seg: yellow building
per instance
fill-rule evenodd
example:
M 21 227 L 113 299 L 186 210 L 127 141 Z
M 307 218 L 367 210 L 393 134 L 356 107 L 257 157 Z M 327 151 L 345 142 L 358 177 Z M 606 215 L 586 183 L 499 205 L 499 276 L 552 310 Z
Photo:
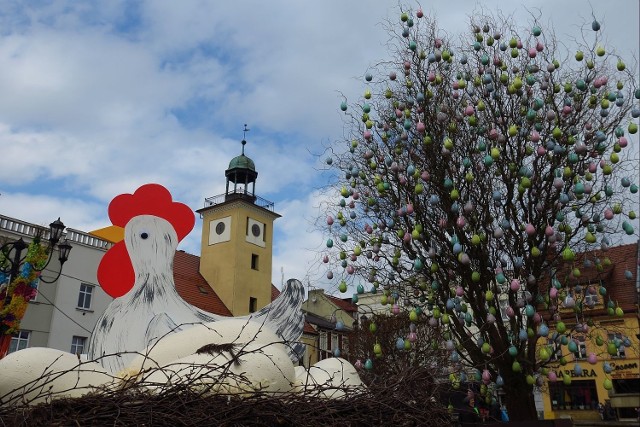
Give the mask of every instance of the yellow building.
M 242 316 L 258 310 L 271 302 L 271 293 L 273 222 L 281 216 L 274 212 L 274 204 L 257 196 L 255 192 L 255 182 L 258 175 L 253 161 L 243 153 L 246 141 L 242 140 L 242 154 L 232 159 L 226 172 L 226 193 L 205 199 L 205 207 L 197 211 L 203 218 L 200 266 L 200 273 L 234 316 Z
M 350 338 L 357 316 L 358 307 L 349 301 L 325 294 L 322 289 L 309 290 L 307 301 L 302 304 L 302 309 L 305 313 L 305 332 L 302 340 L 306 347 L 303 365 L 308 367 L 324 359 L 338 356 L 346 359 L 350 357 Z
M 545 419 L 570 418 L 577 420 L 600 420 L 602 414 L 605 419 L 636 420 L 638 415 L 635 408 L 640 408 L 640 359 L 639 342 L 640 330 L 638 304 L 638 275 L 637 271 L 638 245 L 633 244 L 610 248 L 607 252 L 595 254 L 601 259 L 609 258 L 611 265 L 600 270 L 594 266 L 583 268 L 580 277 L 571 277 L 571 295 L 577 303 L 591 305 L 587 314 L 591 320 L 585 324 L 578 323 L 573 309 L 563 309 L 559 313 L 569 334 L 556 334 L 556 322 L 550 322 L 549 342 L 538 341 L 540 345 L 548 344 L 558 352 L 553 355 L 546 382 L 542 390 Z M 557 345 L 563 335 L 570 345 Z M 598 292 L 602 286 L 607 291 L 604 296 Z

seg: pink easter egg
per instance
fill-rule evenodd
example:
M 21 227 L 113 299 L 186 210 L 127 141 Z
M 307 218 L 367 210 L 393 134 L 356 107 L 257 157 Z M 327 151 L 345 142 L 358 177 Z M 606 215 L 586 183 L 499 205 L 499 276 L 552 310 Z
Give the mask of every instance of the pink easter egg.
M 540 141 L 540 134 L 536 131 L 535 130 L 531 132 L 530 137 L 531 141 L 536 143 Z

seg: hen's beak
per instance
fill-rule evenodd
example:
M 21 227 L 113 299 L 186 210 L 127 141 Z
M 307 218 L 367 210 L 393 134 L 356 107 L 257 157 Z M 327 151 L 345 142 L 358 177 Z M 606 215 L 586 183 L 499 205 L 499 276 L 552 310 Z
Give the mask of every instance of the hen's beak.
M 118 243 L 124 239 L 124 228 L 117 226 L 112 225 L 107 227 L 92 231 L 87 234 L 89 234 L 112 243 Z

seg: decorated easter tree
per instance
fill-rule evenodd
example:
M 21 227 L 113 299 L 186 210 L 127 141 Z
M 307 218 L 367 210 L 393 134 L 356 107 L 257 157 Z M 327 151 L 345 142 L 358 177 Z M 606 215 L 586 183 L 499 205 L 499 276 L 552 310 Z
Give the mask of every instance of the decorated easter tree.
M 635 233 L 638 164 L 637 119 L 640 114 L 637 76 L 612 47 L 605 47 L 599 21 L 586 24 L 579 39 L 558 39 L 534 17 L 529 24 L 519 29 L 511 18 L 477 14 L 470 20 L 468 32 L 457 36 L 438 28 L 436 21 L 420 10 L 402 12 L 397 22 L 388 23 L 390 60 L 376 64 L 365 76 L 363 100 L 345 100 L 340 107 L 345 115 L 345 139 L 335 143 L 326 159 L 327 169 L 335 172 L 334 197 L 328 205 L 326 251 L 320 256 L 330 269 L 328 276 L 342 292 L 365 282 L 380 295 L 380 302 L 410 315 L 426 316 L 428 324 L 441 330 L 440 345 L 456 355 L 449 368 L 454 385 L 470 373 L 486 385 L 501 386 L 512 421 L 536 418 L 532 387 L 542 384 L 551 350 L 545 346 L 550 325 L 567 317 L 579 325 L 588 323 L 589 304 L 575 305 L 593 291 L 606 296 L 604 285 L 585 287 L 581 296 L 568 289 L 567 280 L 579 276 L 582 266 L 602 267 L 601 251 Z M 578 254 L 595 254 L 578 265 Z

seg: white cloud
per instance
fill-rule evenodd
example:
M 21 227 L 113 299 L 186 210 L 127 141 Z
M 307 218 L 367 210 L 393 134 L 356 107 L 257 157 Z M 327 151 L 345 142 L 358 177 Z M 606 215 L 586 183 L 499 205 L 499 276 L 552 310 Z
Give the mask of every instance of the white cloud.
M 105 226 L 107 203 L 117 194 L 131 192 L 145 182 L 158 182 L 170 189 L 175 199 L 200 209 L 204 198 L 224 192 L 224 172 L 230 159 L 239 154 L 243 123 L 249 124 L 247 154 L 255 161 L 259 174 L 256 189 L 258 194 L 276 202 L 276 209 L 284 216 L 275 223 L 280 239 L 275 242 L 274 283 L 280 283 L 280 266 L 284 267 L 286 277 L 305 278 L 325 238 L 308 224 L 319 213 L 312 208 L 321 195 L 316 189 L 322 184 L 312 153 L 321 153 L 323 144 L 342 137 L 339 90 L 352 99 L 364 90 L 363 76 L 370 65 L 389 56 L 384 45 L 388 37 L 379 23 L 386 19 L 397 20 L 397 4 L 379 0 L 365 2 L 329 0 L 313 4 L 280 0 L 227 2 L 158 0 L 137 2 L 119 1 L 89 3 L 63 0 L 34 5 L 2 4 L 0 11 L 0 143 L 2 155 L 0 174 L 0 213 L 35 222 L 49 222 L 59 216 L 72 228 L 87 229 Z M 602 24 L 606 40 L 625 55 L 638 52 L 638 2 L 613 1 L 590 6 L 580 0 L 562 1 L 540 0 L 514 3 L 494 0 L 481 4 L 485 11 L 500 10 L 524 25 L 531 12 L 542 11 L 541 25 L 553 24 L 559 37 L 576 33 L 579 25 L 591 22 L 591 7 Z M 425 12 L 438 15 L 440 26 L 453 35 L 466 29 L 468 16 L 481 9 L 477 3 L 454 4 L 440 0 L 423 5 Z M 181 245 L 185 250 L 198 253 L 200 234 L 198 227 Z
M 9 193 L 3 192 L 0 196 L 0 213 L 7 216 L 47 227 L 53 221 L 60 217 L 62 221 L 66 226 L 83 231 L 91 231 L 105 226 L 106 211 L 101 204 L 76 198 L 61 198 L 49 196 L 20 193 Z

